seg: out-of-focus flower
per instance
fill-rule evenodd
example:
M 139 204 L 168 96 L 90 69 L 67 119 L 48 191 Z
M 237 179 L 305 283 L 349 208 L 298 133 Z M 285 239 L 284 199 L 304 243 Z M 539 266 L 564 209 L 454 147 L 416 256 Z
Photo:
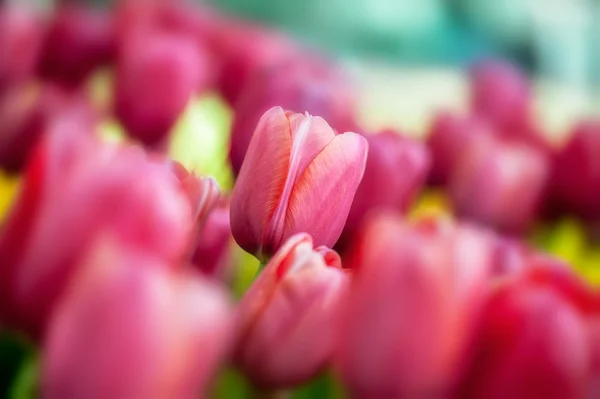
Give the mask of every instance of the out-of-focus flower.
M 436 118 L 433 123 L 427 142 L 428 147 L 431 153 L 432 161 L 431 173 L 429 179 L 432 184 L 443 184 L 447 183 L 460 160 L 463 153 L 474 137 L 491 134 L 492 128 L 484 121 L 474 116 L 463 116 L 446 113 L 441 113 Z
M 235 117 L 232 128 L 230 150 L 230 160 L 234 171 L 237 175 L 240 170 L 257 123 L 265 112 L 276 105 L 288 110 L 301 113 L 307 112 L 312 115 L 319 116 L 326 120 L 329 125 L 338 132 L 354 131 L 355 98 L 349 86 L 340 76 L 340 71 L 336 72 L 332 66 L 320 67 L 298 63 L 289 63 L 271 68 L 267 68 L 254 75 L 253 79 L 244 89 L 235 105 Z
M 81 255 L 100 230 L 108 226 L 120 237 L 169 262 L 182 259 L 189 249 L 194 220 L 189 202 L 169 164 L 149 161 L 141 149 L 103 145 L 78 131 L 71 131 L 65 127 L 60 134 L 49 135 L 34 152 L 26 171 L 22 191 L 0 233 L 0 319 L 3 324 L 20 329 L 35 337 L 42 335 L 51 311 L 80 261 Z
M 575 213 L 586 218 L 597 219 L 600 215 L 600 169 L 597 165 L 600 160 L 600 121 L 586 121 L 576 127 L 565 146 L 559 151 L 553 161 L 553 168 L 550 180 L 553 204 L 562 210 Z
M 528 125 L 531 115 L 532 99 L 531 88 L 526 76 L 513 65 L 496 60 L 486 60 L 474 65 L 471 71 L 472 99 L 472 108 L 477 115 L 490 121 L 500 131 L 511 135 L 510 131 L 518 130 Z
M 0 55 L 0 93 L 10 86 L 24 81 L 34 73 L 39 57 L 45 30 L 44 22 L 41 17 L 33 8 L 10 2 L 10 4 L 3 3 L 0 7 Z
M 221 280 L 226 279 L 229 271 L 229 265 L 231 253 L 232 236 L 231 231 L 229 202 L 223 199 L 220 204 L 207 215 L 206 221 L 200 231 L 197 245 L 191 262 L 203 273 Z
M 508 233 L 522 233 L 528 228 L 536 216 L 548 180 L 549 168 L 547 158 L 531 147 L 514 143 L 506 143 L 492 137 L 482 137 L 472 142 L 463 153 L 459 164 L 453 174 L 450 184 L 450 193 L 458 213 Z
M 263 260 L 274 254 L 287 239 L 296 233 L 305 232 L 311 234 L 316 245 L 333 246 L 340 236 L 356 191 L 364 172 L 368 149 L 368 142 L 361 135 L 349 132 L 337 135 L 322 118 L 287 112 L 278 106 L 266 112 L 258 123 L 232 194 L 231 205 L 232 234 L 242 248 Z
M 106 64 L 114 59 L 115 49 L 114 27 L 110 16 L 106 11 L 82 5 L 70 4 L 59 7 L 54 13 L 43 47 L 39 68 L 42 76 L 69 87 L 77 87 L 83 83 L 93 70 Z
M 40 137 L 52 130 L 54 125 L 57 121 L 66 119 L 81 125 L 81 135 L 92 131 L 96 116 L 94 111 L 86 100 L 78 95 L 69 94 L 57 87 L 50 85 L 37 86 L 32 84 L 24 84 L 13 87 L 5 92 L 0 99 L 0 167 L 12 172 L 18 172 L 23 168 L 32 149 Z
M 429 152 L 421 143 L 402 136 L 390 129 L 376 134 L 368 134 L 364 136 L 369 144 L 368 157 L 364 175 L 355 196 L 342 236 L 342 240 L 348 240 L 357 230 L 368 213 L 375 210 L 385 208 L 406 212 L 425 182 L 431 162 Z
M 134 33 L 119 52 L 116 69 L 114 112 L 132 137 L 138 138 L 145 145 L 159 147 L 163 145 L 172 127 L 186 106 L 202 80 L 203 62 L 194 41 L 185 36 L 168 33 L 159 33 L 148 30 Z
M 308 234 L 299 234 L 290 238 L 275 255 L 242 299 L 239 309 L 237 349 L 234 355 L 237 363 L 256 385 L 269 388 L 285 387 L 303 382 L 318 373 L 329 361 L 334 349 L 334 338 L 341 303 L 347 292 L 348 274 L 341 269 L 341 262 L 337 253 L 325 247 L 313 248 L 312 240 Z
M 443 397 L 451 393 L 460 374 L 468 352 L 468 344 L 486 293 L 490 272 L 491 254 L 488 239 L 476 229 L 456 225 L 447 220 L 424 219 L 412 225 L 407 223 L 398 214 L 382 213 L 369 220 L 358 237 L 347 264 L 354 272 L 344 320 L 341 326 L 337 362 L 346 385 L 356 397 L 367 398 L 428 397 Z
M 110 239 L 104 237 L 90 248 L 91 253 L 84 258 L 77 274 L 61 300 L 53 317 L 45 340 L 41 390 L 45 398 L 191 398 L 202 395 L 229 347 L 233 319 L 229 301 L 225 293 L 197 276 L 178 270 L 142 248 L 130 247 L 115 236 Z

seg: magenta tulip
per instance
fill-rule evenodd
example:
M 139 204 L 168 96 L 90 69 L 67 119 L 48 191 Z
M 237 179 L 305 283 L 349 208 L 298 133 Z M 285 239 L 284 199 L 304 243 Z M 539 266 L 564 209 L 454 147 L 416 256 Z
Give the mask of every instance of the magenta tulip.
M 239 306 L 237 349 L 235 355 L 236 362 L 256 386 L 271 389 L 299 384 L 317 374 L 329 361 L 334 349 L 334 341 L 340 306 L 346 295 L 348 276 L 341 268 L 341 262 L 337 253 L 324 247 L 314 249 L 310 235 L 299 234 L 290 238 L 275 255 L 244 296 Z
M 355 193 L 363 175 L 367 157 L 368 143 L 361 135 L 349 132 L 337 135 L 322 118 L 299 114 L 287 113 L 280 107 L 275 107 L 266 112 L 258 123 L 232 194 L 231 203 L 231 221 L 234 238 L 242 248 L 264 260 L 275 253 L 288 238 L 297 233 L 306 232 L 312 236 L 316 245 L 333 246 L 341 234 Z
M 219 280 L 226 280 L 230 271 L 231 253 L 233 240 L 231 232 L 230 215 L 230 210 L 228 201 L 224 200 L 208 214 L 205 222 L 200 231 L 198 242 L 192 260 L 192 264 L 200 271 L 206 275 L 213 277 Z
M 61 300 L 51 321 L 44 347 L 42 370 L 41 392 L 44 398 L 113 398 L 117 399 L 144 398 L 152 399 L 204 397 L 209 384 L 228 350 L 233 319 L 228 297 L 221 290 L 196 276 L 175 270 L 172 266 L 143 249 L 115 237 L 104 236 L 102 240 L 94 242 L 88 255 L 83 258 L 79 273 L 75 277 Z
M 356 193 L 342 236 L 342 241 L 348 241 L 357 230 L 369 212 L 385 208 L 405 212 L 424 185 L 430 167 L 430 156 L 428 151 L 421 143 L 402 136 L 390 129 L 377 134 L 368 134 L 364 136 L 369 144 L 368 157 L 364 176 Z

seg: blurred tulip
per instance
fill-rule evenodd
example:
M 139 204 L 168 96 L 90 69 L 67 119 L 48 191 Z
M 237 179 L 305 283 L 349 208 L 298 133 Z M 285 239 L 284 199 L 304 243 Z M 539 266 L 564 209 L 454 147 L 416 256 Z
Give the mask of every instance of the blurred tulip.
M 45 31 L 44 22 L 33 8 L 13 3 L 0 5 L 0 55 L 0 96 L 10 85 L 21 83 L 32 76 L 39 59 L 41 47 Z
M 489 121 L 498 129 L 502 131 L 509 131 L 522 128 L 528 124 L 532 105 L 532 98 L 531 88 L 526 76 L 513 65 L 496 60 L 486 60 L 472 66 L 471 74 L 472 96 L 472 108 L 476 115 Z
M 81 255 L 100 230 L 110 226 L 117 236 L 169 262 L 181 260 L 190 246 L 193 218 L 190 205 L 175 175 L 167 164 L 150 162 L 144 153 L 135 148 L 119 147 L 100 143 L 87 136 L 65 129 L 61 134 L 49 135 L 36 150 L 26 171 L 22 192 L 0 232 L 0 320 L 5 324 L 22 330 L 35 337 L 42 335 L 51 311 L 79 263 Z
M 343 232 L 341 241 L 348 241 L 360 226 L 365 216 L 371 211 L 384 208 L 394 209 L 406 212 L 408 208 L 425 183 L 431 161 L 429 153 L 421 143 L 402 136 L 390 129 L 377 134 L 368 134 L 364 136 L 369 144 L 368 157 L 364 176 L 357 191 Z
M 156 147 L 164 145 L 171 128 L 184 110 L 196 89 L 200 86 L 202 63 L 198 50 L 194 42 L 185 36 L 163 33 L 148 32 L 133 35 L 119 54 L 116 67 L 114 112 L 131 136 L 138 139 L 147 146 Z
M 310 235 L 299 234 L 290 238 L 275 255 L 244 296 L 239 306 L 237 348 L 235 357 L 238 364 L 253 383 L 260 387 L 272 388 L 291 386 L 305 381 L 318 373 L 329 361 L 334 349 L 334 331 L 337 324 L 341 302 L 346 294 L 348 276 L 341 268 L 341 262 L 337 253 L 324 247 L 314 249 Z
M 431 174 L 429 179 L 431 183 L 441 185 L 446 184 L 455 169 L 461 158 L 463 153 L 473 138 L 482 135 L 489 135 L 492 131 L 491 127 L 484 121 L 474 116 L 465 117 L 448 113 L 442 113 L 437 116 L 432 125 L 430 133 L 427 140 L 427 145 L 431 152 L 432 162 Z
M 235 173 L 239 174 L 246 153 L 257 123 L 265 112 L 276 105 L 285 109 L 300 113 L 307 112 L 312 115 L 319 116 L 326 120 L 331 127 L 339 132 L 352 131 L 355 111 L 355 98 L 347 83 L 335 72 L 333 67 L 322 68 L 294 63 L 290 63 L 261 71 L 255 75 L 253 80 L 243 90 L 235 107 L 235 116 L 231 132 L 230 159 Z
M 556 205 L 563 211 L 572 212 L 589 219 L 598 219 L 600 215 L 600 170 L 596 165 L 600 157 L 600 121 L 586 121 L 576 127 L 565 146 L 560 150 L 553 161 L 553 168 L 550 180 L 552 187 L 552 198 Z
M 115 49 L 114 29 L 110 15 L 105 10 L 95 9 L 87 5 L 79 5 L 72 4 L 62 6 L 55 10 L 43 48 L 41 61 L 39 66 L 41 75 L 69 87 L 79 87 L 95 69 L 106 64 L 114 59 Z
M 85 257 L 78 273 L 58 306 L 45 341 L 41 390 L 45 398 L 123 398 L 181 398 L 204 397 L 203 393 L 227 351 L 233 319 L 229 302 L 225 293 L 196 276 L 176 271 L 161 259 L 142 249 L 130 248 L 118 238 L 112 238 L 92 246 L 90 255 Z
M 344 321 L 341 325 L 337 360 L 345 384 L 356 398 L 446 397 L 452 392 L 467 358 L 469 341 L 487 291 L 491 254 L 487 238 L 477 230 L 454 225 L 452 221 L 425 219 L 414 225 L 407 224 L 398 214 L 384 213 L 369 220 L 356 240 L 347 265 L 354 270 Z
M 203 273 L 221 280 L 227 277 L 229 262 L 231 261 L 230 257 L 232 238 L 230 220 L 230 210 L 228 201 L 223 201 L 208 214 L 205 223 L 200 231 L 198 242 L 191 262 Z
M 354 195 L 363 175 L 367 156 L 368 143 L 361 135 L 349 132 L 337 135 L 322 118 L 285 112 L 278 106 L 266 112 L 258 123 L 232 194 L 231 205 L 232 234 L 240 246 L 263 261 L 276 252 L 287 239 L 296 233 L 307 232 L 312 236 L 316 245 L 333 246 L 342 232 Z
M 492 137 L 483 137 L 473 141 L 465 151 L 450 181 L 450 192 L 455 206 L 459 214 L 486 224 L 505 232 L 519 234 L 527 230 L 537 215 L 547 181 L 549 170 L 547 159 L 535 149 L 519 144 L 503 143 Z

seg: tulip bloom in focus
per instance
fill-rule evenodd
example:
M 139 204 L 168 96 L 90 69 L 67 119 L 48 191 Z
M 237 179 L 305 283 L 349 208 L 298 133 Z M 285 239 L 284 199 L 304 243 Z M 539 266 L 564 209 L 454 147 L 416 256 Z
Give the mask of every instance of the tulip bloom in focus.
M 453 225 L 451 221 L 426 219 L 415 225 L 408 224 L 400 216 L 392 213 L 382 213 L 368 221 L 356 241 L 346 266 L 353 269 L 354 275 L 346 305 L 345 321 L 341 324 L 337 360 L 344 382 L 356 398 L 446 397 L 453 390 L 463 367 L 470 337 L 485 296 L 491 260 L 491 253 L 487 238 L 477 230 Z
M 349 132 L 337 135 L 322 118 L 286 112 L 278 106 L 266 112 L 258 123 L 232 194 L 231 205 L 231 216 L 232 232 L 239 245 L 248 252 L 257 256 L 263 261 L 277 251 L 288 238 L 297 233 L 306 232 L 312 236 L 316 245 L 333 246 L 338 239 L 345 223 L 355 193 L 363 175 L 368 151 L 368 143 L 361 135 Z
M 341 303 L 346 295 L 348 276 L 341 268 L 341 262 L 337 253 L 325 247 L 313 248 L 312 240 L 308 234 L 299 234 L 290 238 L 275 255 L 247 292 L 240 303 L 237 330 L 238 336 L 235 357 L 237 363 L 254 384 L 260 387 L 271 388 L 291 386 L 305 381 L 319 372 L 329 361 L 334 349 L 334 335 Z
M 197 276 L 179 271 L 144 249 L 127 247 L 127 243 L 105 238 L 92 246 L 91 253 L 85 257 L 78 273 L 61 301 L 51 321 L 44 348 L 42 390 L 44 398 L 113 398 L 117 399 L 142 398 L 152 399 L 204 397 L 203 392 L 214 375 L 228 348 L 232 323 L 231 307 L 225 293 Z

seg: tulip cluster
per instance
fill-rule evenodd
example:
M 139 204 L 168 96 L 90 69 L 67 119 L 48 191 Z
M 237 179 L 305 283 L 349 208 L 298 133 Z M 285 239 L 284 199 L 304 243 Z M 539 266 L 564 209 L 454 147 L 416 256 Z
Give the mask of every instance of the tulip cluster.
M 569 211 L 594 223 L 600 198 L 600 172 L 594 167 L 600 124 L 583 122 L 561 147 L 545 139 L 532 113 L 533 92 L 526 76 L 508 64 L 488 60 L 471 69 L 472 103 L 470 115 L 439 114 L 425 143 L 392 128 L 372 129 L 358 123 L 357 94 L 342 66 L 276 32 L 220 14 L 209 7 L 164 0 L 119 0 L 110 11 L 62 1 L 51 15 L 13 2 L 0 6 L 0 51 L 11 56 L 0 58 L 0 196 L 4 175 L 18 180 L 18 190 L 7 213 L 0 215 L 0 337 L 17 336 L 31 344 L 39 366 L 30 388 L 46 398 L 243 398 L 284 396 L 326 398 L 336 389 L 355 399 L 430 398 L 591 398 L 600 396 L 600 293 L 579 276 L 571 264 L 533 246 L 526 237 L 535 220 Z M 227 140 L 234 188 L 220 188 L 215 178 L 183 165 L 168 151 L 174 127 L 192 99 L 211 90 L 234 112 Z M 456 214 L 423 215 L 418 206 L 428 184 L 445 187 Z M 108 71 L 111 96 L 105 104 L 95 101 L 88 88 L 99 70 Z M 124 143 L 104 139 L 98 128 L 106 120 L 116 121 L 128 135 Z M 243 250 L 256 260 L 250 267 L 242 259 Z M 242 281 L 249 268 L 254 280 Z M 12 389 L 0 386 L 0 397 Z M 5 369 L 0 349 L 0 374 Z

